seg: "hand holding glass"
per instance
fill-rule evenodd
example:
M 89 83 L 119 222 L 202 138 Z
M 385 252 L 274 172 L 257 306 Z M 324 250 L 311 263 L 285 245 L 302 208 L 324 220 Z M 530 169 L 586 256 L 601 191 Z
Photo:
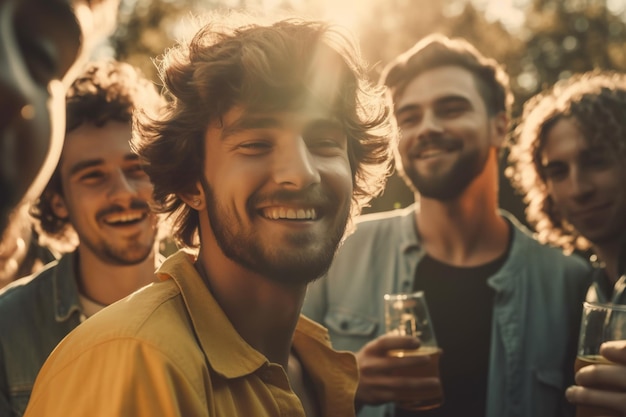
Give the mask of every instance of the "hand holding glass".
M 431 356 L 428 364 L 418 367 L 407 368 L 404 376 L 421 377 L 432 377 L 439 378 L 439 359 L 441 352 L 437 345 L 424 294 L 422 291 L 413 293 L 389 294 L 384 295 L 386 327 L 387 333 L 404 336 L 414 336 L 420 340 L 421 345 L 418 349 L 410 350 L 390 350 L 387 355 L 396 357 L 415 356 Z M 438 407 L 443 403 L 443 393 L 440 385 L 437 389 L 425 390 L 416 393 L 411 402 L 398 404 L 399 407 L 410 410 L 426 410 Z
M 622 305 L 589 303 L 585 302 L 583 306 L 583 311 L 577 356 L 575 363 L 575 372 L 586 366 L 596 364 L 612 364 L 600 354 L 600 347 L 603 342 L 614 340 L 621 340 L 626 339 L 626 306 Z M 609 416 L 620 416 L 621 413 L 601 407 L 587 406 L 577 405 L 576 417 Z

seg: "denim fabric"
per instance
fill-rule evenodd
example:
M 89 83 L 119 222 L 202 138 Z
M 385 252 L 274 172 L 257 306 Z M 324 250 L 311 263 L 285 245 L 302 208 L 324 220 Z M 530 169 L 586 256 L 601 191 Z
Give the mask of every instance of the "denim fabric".
M 22 416 L 26 408 L 36 376 L 47 357 L 61 340 L 80 323 L 80 310 L 77 285 L 74 270 L 75 254 L 66 254 L 59 260 L 49 264 L 37 274 L 20 279 L 3 288 L 0 292 L 0 417 Z
M 501 215 L 512 224 L 514 233 L 508 259 L 499 271 L 488 279 L 488 284 L 495 290 L 488 383 L 487 417 L 552 417 L 571 414 L 572 409 L 564 398 L 564 389 L 573 382 L 573 367 L 582 303 L 589 283 L 590 265 L 580 257 L 563 255 L 561 250 L 539 244 L 510 214 L 502 211 Z M 327 327 L 334 349 L 357 351 L 366 343 L 384 333 L 383 294 L 410 291 L 418 264 L 425 254 L 416 231 L 415 206 L 404 209 L 362 216 L 353 235 L 348 238 L 340 249 L 327 275 L 310 285 L 302 313 Z M 365 406 L 358 417 L 393 416 L 393 407 L 388 404 L 375 407 Z

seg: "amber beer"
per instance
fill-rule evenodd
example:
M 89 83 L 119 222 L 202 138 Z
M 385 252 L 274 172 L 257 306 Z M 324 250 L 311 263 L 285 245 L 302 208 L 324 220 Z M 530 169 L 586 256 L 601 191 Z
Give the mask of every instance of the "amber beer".
M 601 407 L 578 405 L 576 408 L 576 417 L 585 417 L 608 416 L 614 416 L 618 417 L 621 415 L 619 412 Z M 586 366 L 596 364 L 608 364 L 612 363 L 602 356 L 600 355 L 587 355 L 585 356 L 579 356 L 576 358 L 574 368 L 575 372 Z
M 398 357 L 417 356 L 430 356 L 431 360 L 429 362 L 419 366 L 408 367 L 404 369 L 398 369 L 395 373 L 400 376 L 423 377 L 432 377 L 439 378 L 439 359 L 442 351 L 437 347 L 424 346 L 414 350 L 406 350 L 394 349 L 387 352 L 388 356 Z M 399 403 L 398 407 L 408 410 L 417 410 L 421 411 L 436 408 L 442 405 L 444 397 L 441 386 L 428 390 L 421 390 L 412 397 L 410 401 Z

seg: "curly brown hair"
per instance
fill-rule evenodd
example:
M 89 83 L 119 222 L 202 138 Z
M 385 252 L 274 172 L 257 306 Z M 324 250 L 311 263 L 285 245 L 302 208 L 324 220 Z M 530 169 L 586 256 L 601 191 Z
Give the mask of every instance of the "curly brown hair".
M 156 114 L 165 104 L 164 98 L 160 96 L 152 82 L 143 76 L 139 70 L 129 64 L 113 60 L 112 59 L 89 63 L 79 77 L 73 83 L 66 94 L 66 134 L 86 123 L 101 127 L 111 121 L 131 123 L 134 110 Z M 41 195 L 31 209 L 31 215 L 35 218 L 37 228 L 45 241 L 61 250 L 66 250 L 77 243 L 75 233 L 68 218 L 59 218 L 52 208 L 53 195 L 63 195 L 60 172 L 61 161 L 59 162 L 52 176 Z
M 374 196 L 381 192 L 392 167 L 390 141 L 395 138 L 382 89 L 367 82 L 365 67 L 357 45 L 351 35 L 340 28 L 326 23 L 290 18 L 268 23 L 250 22 L 251 16 L 233 14 L 224 16 L 212 15 L 189 42 L 180 42 L 161 58 L 159 71 L 169 102 L 165 116 L 157 120 L 137 114 L 134 137 L 137 151 L 146 163 L 145 169 L 154 184 L 154 197 L 159 212 L 169 214 L 174 226 L 174 235 L 179 243 L 192 247 L 197 245 L 198 213 L 185 205 L 178 195 L 187 191 L 201 179 L 204 154 L 204 135 L 211 121 L 219 121 L 233 106 L 240 105 L 249 110 L 277 111 L 295 109 L 308 98 L 313 97 L 331 105 L 347 133 L 349 159 L 353 176 L 354 191 L 351 211 L 354 216 Z
M 622 161 L 626 161 L 626 75 L 613 72 L 592 71 L 582 74 L 577 74 L 565 80 L 559 81 L 551 88 L 534 96 L 525 103 L 520 122 L 514 132 L 509 157 L 510 165 L 505 172 L 516 189 L 522 194 L 527 205 L 526 212 L 527 219 L 536 229 L 540 241 L 560 246 L 568 253 L 575 249 L 586 250 L 591 244 L 569 223 L 560 214 L 547 189 L 545 175 L 542 168 L 541 159 L 548 132 L 561 119 L 572 118 L 576 121 L 586 141 L 591 145 L 598 145 L 608 148 L 612 155 Z

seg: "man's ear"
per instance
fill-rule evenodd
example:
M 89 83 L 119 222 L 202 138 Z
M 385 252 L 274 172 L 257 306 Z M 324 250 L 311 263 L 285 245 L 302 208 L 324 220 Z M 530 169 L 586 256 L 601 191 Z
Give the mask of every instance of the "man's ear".
M 177 194 L 190 208 L 198 211 L 205 209 L 206 205 L 205 203 L 206 201 L 204 191 L 202 186 L 200 182 L 196 182 L 196 184 L 187 192 Z
M 492 146 L 497 148 L 501 148 L 504 144 L 508 134 L 509 128 L 509 118 L 506 112 L 501 112 L 492 117 L 493 129 L 494 134 L 492 136 Z
M 60 194 L 54 193 L 51 199 L 51 208 L 53 212 L 58 218 L 65 219 L 69 218 L 69 213 L 64 199 Z

